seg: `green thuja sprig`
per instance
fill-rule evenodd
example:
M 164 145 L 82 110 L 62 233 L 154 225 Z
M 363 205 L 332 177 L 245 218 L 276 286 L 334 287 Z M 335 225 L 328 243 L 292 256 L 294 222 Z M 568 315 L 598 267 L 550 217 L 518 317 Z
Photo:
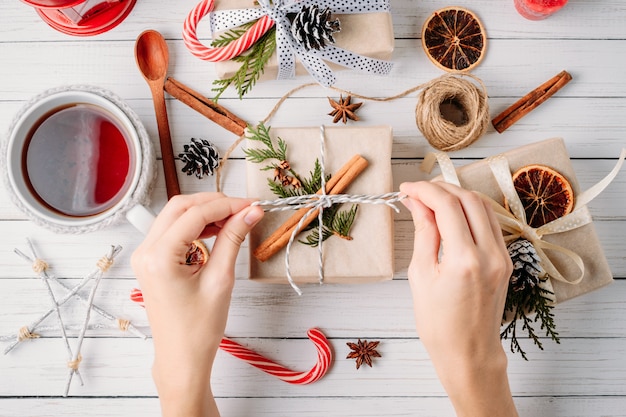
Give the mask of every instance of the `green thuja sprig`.
M 287 146 L 284 140 L 280 138 L 277 139 L 277 145 L 275 146 L 270 136 L 271 127 L 266 127 L 263 123 L 259 123 L 257 128 L 250 126 L 248 128 L 250 135 L 246 136 L 247 139 L 261 142 L 266 148 L 252 148 L 244 149 L 244 152 L 248 160 L 254 163 L 262 163 L 268 160 L 272 160 L 283 161 L 287 160 Z M 263 170 L 267 170 L 274 169 L 278 163 L 274 163 L 261 168 Z
M 526 288 L 516 291 L 513 290 L 512 284 L 509 283 L 509 287 L 505 304 L 504 317 L 507 317 L 507 312 L 511 314 L 512 320 L 506 326 L 499 336 L 504 340 L 510 339 L 511 344 L 510 347 L 512 353 L 520 353 L 525 360 L 528 360 L 526 353 L 522 348 L 518 339 L 517 329 L 518 321 L 522 323 L 521 330 L 527 332 L 528 336 L 539 349 L 543 350 L 543 345 L 538 334 L 534 327 L 536 322 L 540 323 L 540 330 L 545 330 L 545 336 L 549 337 L 559 345 L 560 339 L 556 330 L 556 326 L 554 321 L 553 306 L 551 303 L 552 292 L 543 288 L 539 285 L 531 286 L 526 286 Z M 535 314 L 534 318 L 530 317 L 533 313 Z
M 324 210 L 323 216 L 322 241 L 324 241 L 334 235 L 347 240 L 352 240 L 350 233 L 353 224 L 357 214 L 358 206 L 354 205 L 348 210 L 339 210 L 334 206 L 329 209 Z M 319 230 L 319 222 L 314 222 L 317 224 L 313 224 L 307 229 L 311 229 L 311 233 L 307 236 L 305 241 L 299 241 L 305 244 L 315 247 L 319 245 L 320 241 Z M 324 219 L 328 212 L 329 219 Z
M 249 92 L 263 73 L 265 66 L 276 49 L 275 26 L 268 30 L 265 34 L 244 53 L 231 59 L 236 62 L 241 63 L 240 67 L 231 77 L 221 80 L 214 80 L 212 91 L 216 92 L 214 99 L 217 100 L 231 84 L 237 91 L 239 99 Z M 225 46 L 238 39 L 256 22 L 250 22 L 237 28 L 228 31 L 217 39 L 212 42 L 212 46 L 219 47 Z

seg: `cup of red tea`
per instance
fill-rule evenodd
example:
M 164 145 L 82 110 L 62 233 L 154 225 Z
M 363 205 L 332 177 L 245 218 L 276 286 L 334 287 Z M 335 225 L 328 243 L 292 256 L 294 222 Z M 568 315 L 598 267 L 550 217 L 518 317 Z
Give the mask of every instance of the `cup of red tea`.
M 79 233 L 99 229 L 126 217 L 142 231 L 146 231 L 154 217 L 141 205 L 146 201 L 155 173 L 155 156 L 149 137 L 139 119 L 129 106 L 111 92 L 91 86 L 70 86 L 47 91 L 27 103 L 13 121 L 3 151 L 6 184 L 15 204 L 35 222 L 59 232 Z

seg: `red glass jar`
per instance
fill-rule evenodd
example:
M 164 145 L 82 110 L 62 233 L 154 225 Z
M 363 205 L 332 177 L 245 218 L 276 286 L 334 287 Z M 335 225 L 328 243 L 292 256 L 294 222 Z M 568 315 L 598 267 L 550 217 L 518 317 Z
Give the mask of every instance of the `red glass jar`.
M 63 33 L 78 36 L 90 36 L 99 34 L 107 31 L 118 25 L 130 12 L 137 0 L 21 0 L 27 4 L 33 6 L 44 21 L 53 28 Z
M 514 0 L 515 7 L 520 15 L 530 20 L 539 20 L 544 19 L 561 9 L 566 4 L 568 0 Z

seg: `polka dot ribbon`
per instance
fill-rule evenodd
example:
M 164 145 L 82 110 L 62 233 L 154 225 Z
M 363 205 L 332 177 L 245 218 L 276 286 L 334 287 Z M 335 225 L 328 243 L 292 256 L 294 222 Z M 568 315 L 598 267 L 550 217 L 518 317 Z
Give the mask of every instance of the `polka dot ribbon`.
M 295 371 L 287 368 L 275 362 L 228 338 L 223 338 L 219 345 L 220 349 L 274 377 L 291 384 L 305 385 L 315 382 L 324 376 L 329 370 L 332 360 L 332 349 L 329 341 L 323 333 L 317 328 L 312 328 L 307 331 L 307 335 L 314 345 L 317 351 L 317 361 L 313 367 L 307 371 Z M 144 300 L 141 290 L 136 288 L 131 291 L 130 299 L 144 307 Z
M 314 50 L 308 51 L 293 38 L 290 29 L 291 23 L 287 16 L 288 13 L 297 13 L 304 6 L 316 5 L 322 9 L 329 8 L 332 13 L 343 14 L 382 12 L 389 12 L 389 0 L 295 0 L 257 0 L 261 8 L 214 11 L 214 0 L 202 0 L 189 14 L 184 24 L 183 39 L 190 52 L 201 59 L 216 62 L 227 60 L 237 56 L 249 48 L 275 24 L 278 65 L 278 79 L 294 78 L 295 72 L 296 56 L 317 82 L 326 87 L 335 84 L 335 77 L 331 69 L 324 61 L 332 62 L 336 64 L 363 72 L 384 75 L 388 74 L 393 66 L 391 62 L 362 56 L 332 45 L 328 45 L 320 51 Z M 197 24 L 208 14 L 212 33 L 234 28 L 251 21 L 258 20 L 241 38 L 223 47 L 206 47 L 197 38 Z
M 614 180 L 621 168 L 626 157 L 626 149 L 623 149 L 616 164 L 610 173 L 602 180 L 578 196 L 573 211 L 567 215 L 554 220 L 538 228 L 533 228 L 527 224 L 524 208 L 514 187 L 508 161 L 504 155 L 497 155 L 487 159 L 488 164 L 511 210 L 507 210 L 491 198 L 480 194 L 493 207 L 501 227 L 508 235 L 504 238 L 507 243 L 521 237 L 530 241 L 534 246 L 542 261 L 542 266 L 551 279 L 574 285 L 578 284 L 582 281 L 585 271 L 583 260 L 578 254 L 561 246 L 544 241 L 542 236 L 564 232 L 578 228 L 592 222 L 592 218 L 586 206 L 591 201 L 596 197 Z M 431 153 L 425 158 L 422 169 L 429 172 L 436 162 L 439 163 L 444 180 L 449 183 L 460 185 L 455 168 L 449 157 L 444 153 Z M 580 270 L 579 276 L 569 280 L 562 275 L 547 256 L 545 250 L 556 251 L 568 257 Z

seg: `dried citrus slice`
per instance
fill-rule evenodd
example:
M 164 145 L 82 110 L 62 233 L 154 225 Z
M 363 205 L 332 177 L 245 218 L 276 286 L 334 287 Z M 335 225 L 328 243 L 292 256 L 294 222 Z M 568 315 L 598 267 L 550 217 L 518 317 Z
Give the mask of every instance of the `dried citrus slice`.
M 422 32 L 422 43 L 428 57 L 437 66 L 448 72 L 464 72 L 469 71 L 479 64 L 485 54 L 487 39 L 482 23 L 471 11 L 460 7 L 447 7 L 434 12 L 424 24 Z
M 202 241 L 198 240 L 194 240 L 190 246 L 186 254 L 185 264 L 190 265 L 201 265 L 207 262 L 209 258 L 209 252 L 206 246 Z
M 566 215 L 572 211 L 574 204 L 574 194 L 571 185 L 563 175 L 551 168 L 541 165 L 528 165 L 515 172 L 512 177 L 515 188 L 525 210 L 527 223 L 532 227 L 537 228 L 558 218 Z

